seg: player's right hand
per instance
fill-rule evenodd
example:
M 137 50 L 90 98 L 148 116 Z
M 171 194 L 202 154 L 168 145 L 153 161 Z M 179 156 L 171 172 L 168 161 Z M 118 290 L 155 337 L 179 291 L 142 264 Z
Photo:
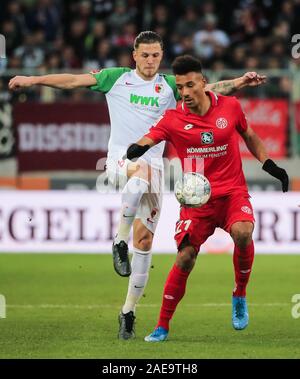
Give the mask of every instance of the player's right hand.
M 242 77 L 242 79 L 245 85 L 252 87 L 262 85 L 260 84 L 265 84 L 267 80 L 267 77 L 264 75 L 259 75 L 258 73 L 254 72 L 246 72 Z
M 8 86 L 10 90 L 15 90 L 32 86 L 34 84 L 31 76 L 16 76 L 10 80 Z

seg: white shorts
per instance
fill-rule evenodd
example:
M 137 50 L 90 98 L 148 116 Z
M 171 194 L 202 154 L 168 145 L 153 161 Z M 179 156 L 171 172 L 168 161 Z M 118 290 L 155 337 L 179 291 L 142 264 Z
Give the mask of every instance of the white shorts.
M 162 196 L 164 179 L 163 176 L 163 170 L 157 168 L 151 167 L 151 181 L 148 192 L 144 193 L 141 199 L 141 201 L 136 214 L 136 219 L 140 219 L 146 228 L 153 233 L 154 233 L 159 220 L 162 203 Z M 117 155 L 108 157 L 106 163 L 106 171 L 110 184 L 119 189 L 122 190 L 128 181 L 127 174 L 127 167 L 130 162 L 127 158 L 125 161 L 121 158 L 124 156 L 125 152 Z

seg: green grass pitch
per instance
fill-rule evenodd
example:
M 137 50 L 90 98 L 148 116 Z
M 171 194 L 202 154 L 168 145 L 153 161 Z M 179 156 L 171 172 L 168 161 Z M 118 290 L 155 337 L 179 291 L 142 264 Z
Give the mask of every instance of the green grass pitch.
M 160 306 L 163 286 L 168 272 L 175 259 L 175 255 L 155 255 L 146 292 L 137 309 L 136 340 L 120 341 L 116 338 L 118 327 L 117 316 L 127 291 L 127 278 L 122 278 L 113 272 L 111 255 L 67 254 L 0 254 L 0 293 L 5 296 L 7 304 L 7 317 L 0 320 L 0 358 L 222 358 L 300 358 L 300 318 L 293 318 L 291 312 L 293 305 L 292 296 L 300 292 L 300 256 L 282 255 L 260 255 L 256 257 L 247 296 L 249 305 L 250 321 L 248 328 L 243 331 L 234 331 L 231 325 L 231 292 L 233 285 L 232 257 L 228 255 L 200 255 L 195 268 L 188 282 L 186 295 L 178 307 L 172 322 L 168 341 L 156 344 L 143 342 L 143 337 L 151 332 L 156 322 Z

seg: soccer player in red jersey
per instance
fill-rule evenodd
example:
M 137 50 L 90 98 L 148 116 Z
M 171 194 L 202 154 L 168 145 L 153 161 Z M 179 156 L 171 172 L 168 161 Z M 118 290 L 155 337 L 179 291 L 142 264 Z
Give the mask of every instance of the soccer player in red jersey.
M 248 124 L 239 102 L 236 98 L 217 95 L 211 92 L 205 92 L 205 82 L 200 61 L 192 56 L 182 56 L 175 59 L 172 66 L 176 79 L 176 84 L 183 101 L 175 110 L 168 110 L 141 140 L 127 149 L 127 158 L 132 159 L 139 157 L 151 147 L 164 140 L 172 142 L 177 152 L 185 172 L 187 162 L 193 162 L 188 164 L 188 171 L 201 172 L 207 177 L 211 184 L 212 192 L 209 202 L 200 208 L 181 207 L 180 218 L 176 226 L 175 238 L 178 248 L 178 252 L 175 263 L 168 276 L 164 289 L 162 305 L 156 329 L 144 339 L 153 343 L 167 339 L 169 324 L 177 305 L 184 295 L 188 277 L 194 266 L 200 247 L 214 231 L 216 227 L 221 227 L 230 234 L 234 242 L 233 260 L 236 284 L 232 295 L 232 325 L 237 330 L 243 330 L 248 324 L 249 317 L 246 300 L 246 288 L 251 272 L 254 256 L 254 247 L 252 236 L 254 225 L 254 216 L 242 167 L 238 141 L 239 134 L 243 138 L 249 150 L 262 164 L 264 170 L 281 181 L 283 193 L 288 191 L 289 178 L 285 170 L 279 167 L 269 158 L 262 142 Z

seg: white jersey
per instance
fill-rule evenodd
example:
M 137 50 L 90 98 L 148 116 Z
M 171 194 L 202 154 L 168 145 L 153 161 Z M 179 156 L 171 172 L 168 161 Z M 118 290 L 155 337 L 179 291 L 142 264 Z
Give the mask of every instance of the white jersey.
M 145 81 L 133 70 L 126 68 L 108 68 L 96 73 L 91 73 L 97 81 L 96 85 L 89 87 L 93 90 L 102 92 L 105 94 L 108 106 L 111 124 L 111 132 L 108 147 L 108 157 L 115 157 L 122 151 L 126 152 L 129 145 L 137 141 L 147 133 L 149 129 L 165 111 L 176 107 L 176 102 L 179 98 L 173 75 L 156 74 L 154 78 L 150 81 Z M 148 163 L 154 166 L 162 167 L 162 156 L 165 143 L 161 142 L 146 152 L 143 157 Z

